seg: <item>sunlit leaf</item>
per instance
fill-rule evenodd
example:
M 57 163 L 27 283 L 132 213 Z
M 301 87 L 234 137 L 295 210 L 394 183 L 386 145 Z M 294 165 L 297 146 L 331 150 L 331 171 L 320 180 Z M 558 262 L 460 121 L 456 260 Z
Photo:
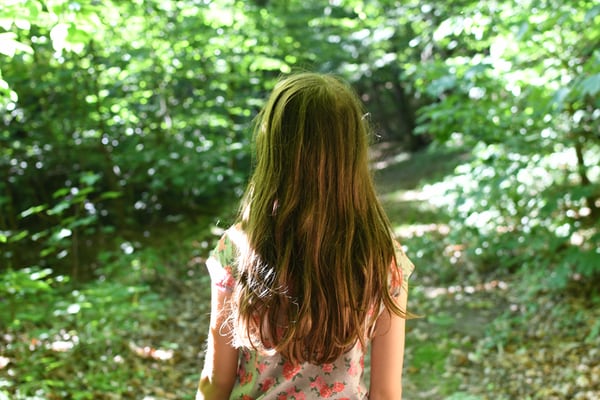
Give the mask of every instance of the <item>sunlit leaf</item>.
M 64 196 L 70 192 L 70 188 L 61 188 L 53 193 L 53 198 L 58 198 Z
M 50 32 L 50 36 L 54 50 L 57 52 L 61 52 L 66 46 L 66 42 L 70 25 L 71 24 L 59 23 L 52 28 Z
M 25 218 L 31 215 L 37 214 L 41 212 L 46 210 L 48 207 L 47 205 L 39 205 L 37 206 L 31 207 L 24 211 L 19 214 L 20 218 Z
M 16 40 L 17 36 L 14 32 L 2 32 L 0 35 L 0 54 L 2 54 L 9 57 L 13 57 L 19 51 L 31 54 L 33 54 L 33 49 L 29 46 L 19 42 Z
M 71 207 L 71 203 L 68 201 L 60 201 L 60 202 L 50 209 L 47 212 L 48 215 L 57 215 L 61 214 L 70 207 Z
M 279 59 L 268 57 L 263 56 L 259 56 L 254 60 L 250 66 L 250 71 L 265 70 L 273 70 L 280 71 L 284 73 L 290 72 L 290 67 L 283 61 Z

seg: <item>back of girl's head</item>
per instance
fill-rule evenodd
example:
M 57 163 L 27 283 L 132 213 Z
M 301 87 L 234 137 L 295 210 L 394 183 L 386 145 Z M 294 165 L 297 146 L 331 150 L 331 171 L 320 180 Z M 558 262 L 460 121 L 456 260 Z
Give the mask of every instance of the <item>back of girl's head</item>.
M 389 292 L 385 291 L 394 254 L 390 225 L 376 196 L 368 165 L 368 127 L 363 119 L 364 111 L 359 98 L 346 83 L 332 76 L 310 73 L 302 73 L 284 78 L 278 82 L 258 118 L 255 129 L 256 165 L 242 205 L 240 220 L 248 245 L 238 260 L 239 277 L 233 303 L 236 341 L 242 345 L 263 345 L 268 342 L 285 357 L 294 361 L 330 362 L 359 341 L 363 342 L 374 321 L 369 311 L 383 302 L 396 313 Z
M 343 81 L 333 76 L 310 73 L 302 73 L 284 78 L 275 87 L 258 119 L 255 133 L 257 162 L 254 176 L 256 185 L 263 184 L 278 192 L 278 201 L 281 206 L 302 201 L 320 199 L 334 207 L 345 210 L 349 205 L 338 201 L 348 197 L 360 182 L 356 174 L 367 174 L 367 128 L 363 119 L 364 111 L 360 101 L 352 89 Z M 333 203 L 336 188 L 346 192 Z

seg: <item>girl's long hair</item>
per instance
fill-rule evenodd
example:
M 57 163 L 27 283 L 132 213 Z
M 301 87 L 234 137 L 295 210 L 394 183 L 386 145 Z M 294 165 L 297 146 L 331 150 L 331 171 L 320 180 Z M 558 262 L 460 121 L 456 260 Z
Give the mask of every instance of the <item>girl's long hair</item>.
M 232 298 L 234 335 L 236 345 L 279 352 L 287 361 L 319 364 L 331 362 L 350 349 L 359 341 L 365 345 L 383 303 L 388 312 L 407 317 L 394 301 L 388 287 L 392 267 L 395 263 L 395 250 L 390 224 L 377 198 L 368 162 L 369 129 L 361 101 L 347 84 L 334 76 L 309 73 L 300 73 L 280 80 L 257 119 L 254 134 L 256 149 L 256 165 L 240 208 L 239 225 L 246 238 L 247 246 L 239 253 L 237 284 Z

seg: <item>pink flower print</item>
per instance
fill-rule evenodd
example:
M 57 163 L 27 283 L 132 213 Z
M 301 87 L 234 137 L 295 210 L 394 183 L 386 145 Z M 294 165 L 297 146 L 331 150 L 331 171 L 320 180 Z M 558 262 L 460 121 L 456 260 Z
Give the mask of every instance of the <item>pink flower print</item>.
M 322 371 L 326 373 L 331 373 L 333 371 L 334 367 L 332 363 L 327 363 L 322 365 Z
M 284 365 L 283 366 L 283 375 L 286 380 L 290 380 L 296 376 L 300 371 L 301 370 L 301 366 L 299 365 L 295 365 L 291 363 L 286 361 Z
M 267 363 L 263 362 L 264 363 L 257 363 L 256 366 L 257 371 L 261 374 L 265 371 L 267 367 Z
M 332 396 L 333 395 L 333 391 L 330 387 L 326 386 L 320 388 L 320 396 L 324 398 L 328 398 Z
M 259 387 L 262 392 L 266 392 L 275 384 L 275 380 L 273 377 L 269 377 L 265 379 L 259 384 Z
M 249 351 L 243 351 L 242 355 L 245 362 L 246 360 L 246 362 L 250 361 L 251 355 Z
M 348 374 L 351 376 L 356 376 L 359 372 L 360 371 L 358 366 L 356 363 L 352 362 L 351 362 L 349 367 L 348 370 Z
M 277 398 L 277 400 L 287 400 L 287 394 L 283 393 L 284 394 L 279 394 Z
M 336 393 L 342 392 L 343 391 L 345 387 L 344 383 L 340 382 L 335 382 L 333 385 L 333 391 Z
M 252 381 L 252 377 L 253 377 L 252 373 L 248 373 L 240 377 L 240 384 L 244 385 L 245 384 L 249 383 Z
M 244 369 L 246 368 L 241 367 L 238 372 L 239 380 L 241 385 L 243 385 L 251 382 L 253 377 L 253 374 L 250 372 L 248 372 Z
M 251 396 L 247 395 L 243 395 L 242 398 L 242 400 L 254 400 Z
M 222 279 L 218 282 L 217 283 L 218 286 L 222 288 L 228 289 L 232 289 L 235 287 L 236 281 L 232 273 L 232 267 L 229 265 L 224 266 L 226 272 Z
M 312 388 L 316 388 L 320 390 L 322 388 L 326 386 L 326 385 L 322 377 L 320 376 L 318 376 L 311 382 L 310 387 Z
M 287 395 L 290 396 L 294 396 L 292 397 L 296 400 L 305 400 L 305 396 L 304 393 L 300 392 L 296 387 L 292 387 L 287 390 Z

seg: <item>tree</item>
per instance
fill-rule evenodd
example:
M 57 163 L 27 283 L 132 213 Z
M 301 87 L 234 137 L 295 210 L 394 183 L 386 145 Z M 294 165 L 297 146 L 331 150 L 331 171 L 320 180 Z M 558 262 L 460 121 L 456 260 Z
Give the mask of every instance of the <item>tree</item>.
M 467 230 L 473 238 L 471 253 L 490 266 L 521 267 L 535 277 L 543 277 L 541 285 L 565 286 L 574 272 L 588 276 L 600 273 L 600 257 L 594 244 L 598 242 L 599 175 L 597 166 L 600 155 L 600 143 L 598 119 L 600 80 L 600 33 L 596 28 L 600 8 L 591 1 L 568 3 L 548 0 L 522 3 L 518 5 L 496 2 L 463 4 L 459 12 L 449 15 L 433 33 L 434 45 L 447 49 L 448 56 L 432 59 L 413 72 L 417 90 L 435 101 L 419 110 L 419 131 L 431 134 L 444 143 L 458 143 L 475 148 L 475 161 L 460 170 L 452 183 L 454 196 L 451 202 L 457 213 L 457 234 L 464 236 Z

